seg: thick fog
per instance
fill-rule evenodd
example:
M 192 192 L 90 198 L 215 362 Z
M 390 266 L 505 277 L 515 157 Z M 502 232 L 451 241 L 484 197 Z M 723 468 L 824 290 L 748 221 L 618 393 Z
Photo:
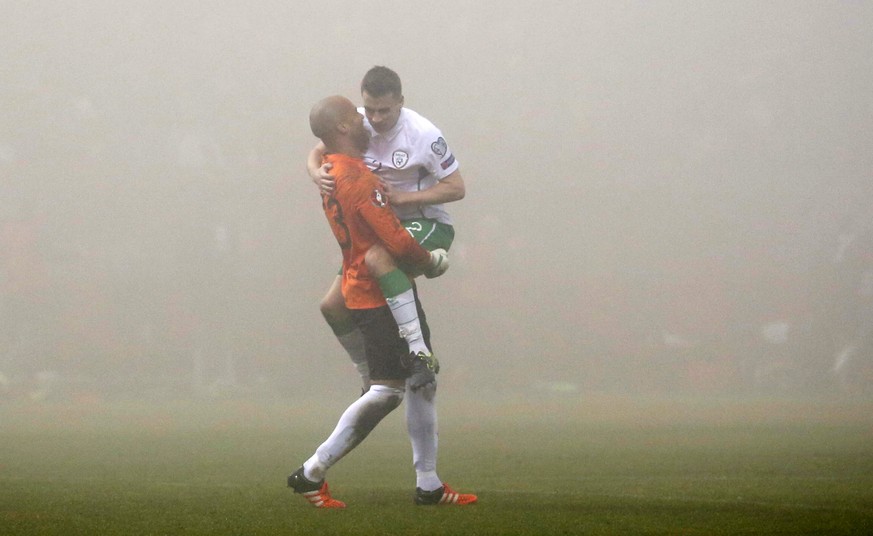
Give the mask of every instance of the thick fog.
M 870 2 L 466 2 L 245 2 L 241 1 L 5 2 L 0 36 L 0 396 L 35 398 L 356 392 L 355 371 L 319 314 L 319 303 L 340 266 L 340 255 L 304 166 L 313 143 L 307 116 L 314 101 L 337 92 L 360 104 L 359 80 L 372 65 L 390 66 L 403 78 L 405 103 L 440 127 L 461 165 L 468 196 L 450 207 L 457 233 L 448 274 L 418 283 L 443 368 L 441 388 L 457 393 L 732 392 L 861 393 L 873 382 L 873 8 Z

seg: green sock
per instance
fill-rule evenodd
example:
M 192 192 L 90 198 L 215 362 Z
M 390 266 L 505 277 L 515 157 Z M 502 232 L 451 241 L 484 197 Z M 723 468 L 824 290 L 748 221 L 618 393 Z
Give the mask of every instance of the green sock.
M 406 274 L 398 269 L 396 269 L 379 278 L 379 284 L 388 305 L 399 328 L 401 336 L 405 339 L 411 352 L 416 353 L 422 352 L 430 354 L 430 350 L 426 346 L 423 339 L 412 285 Z
M 398 269 L 395 269 L 390 272 L 382 276 L 378 280 L 378 282 L 383 294 L 387 298 L 393 298 L 412 288 L 412 284 L 406 274 L 402 271 Z

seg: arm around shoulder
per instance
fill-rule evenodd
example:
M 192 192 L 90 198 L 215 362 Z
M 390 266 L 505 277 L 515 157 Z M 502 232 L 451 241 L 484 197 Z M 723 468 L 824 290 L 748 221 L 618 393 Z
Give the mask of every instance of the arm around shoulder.
M 332 165 L 323 163 L 323 157 L 326 150 L 324 143 L 320 141 L 310 152 L 307 159 L 307 171 L 313 183 L 322 190 L 328 192 L 332 191 L 335 185 L 334 181 L 334 177 L 329 174 Z

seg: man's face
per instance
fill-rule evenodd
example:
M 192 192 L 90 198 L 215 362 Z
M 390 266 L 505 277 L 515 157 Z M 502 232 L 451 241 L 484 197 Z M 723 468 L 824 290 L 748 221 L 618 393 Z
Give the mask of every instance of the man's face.
M 362 93 L 363 104 L 366 117 L 375 131 L 381 134 L 386 132 L 395 126 L 399 118 L 401 110 L 403 106 L 403 97 L 393 93 L 389 93 L 379 97 L 374 97 L 364 90 Z
M 352 112 L 348 117 L 347 120 L 350 125 L 350 134 L 357 148 L 363 153 L 367 152 L 370 138 L 370 132 L 364 127 L 363 118 L 353 107 Z

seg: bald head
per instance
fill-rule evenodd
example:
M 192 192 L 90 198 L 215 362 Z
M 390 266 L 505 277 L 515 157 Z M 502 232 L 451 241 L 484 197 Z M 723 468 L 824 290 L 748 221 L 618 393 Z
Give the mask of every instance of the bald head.
M 339 152 L 356 155 L 365 152 L 369 141 L 369 134 L 363 126 L 363 119 L 352 102 L 343 96 L 335 95 L 320 100 L 312 107 L 309 118 L 311 130 L 316 137 L 320 138 L 331 152 Z
M 312 108 L 310 112 L 310 126 L 314 135 L 327 143 L 326 137 L 332 139 L 336 134 L 339 126 L 348 117 L 349 113 L 357 113 L 354 104 L 348 99 L 338 95 L 334 95 L 323 99 L 316 103 Z

